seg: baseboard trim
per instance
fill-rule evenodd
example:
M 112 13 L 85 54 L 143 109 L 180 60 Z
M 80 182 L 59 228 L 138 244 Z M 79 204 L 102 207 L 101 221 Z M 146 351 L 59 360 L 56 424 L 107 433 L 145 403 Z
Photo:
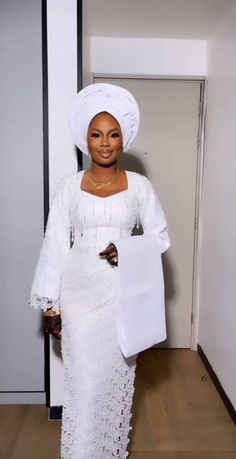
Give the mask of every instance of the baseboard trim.
M 49 420 L 61 420 L 62 418 L 62 406 L 51 406 L 48 411 L 48 416 Z
M 230 400 L 224 390 L 219 380 L 203 350 L 201 346 L 198 343 L 197 347 L 197 351 L 211 378 L 226 408 L 234 423 L 235 425 L 236 423 L 236 411 Z

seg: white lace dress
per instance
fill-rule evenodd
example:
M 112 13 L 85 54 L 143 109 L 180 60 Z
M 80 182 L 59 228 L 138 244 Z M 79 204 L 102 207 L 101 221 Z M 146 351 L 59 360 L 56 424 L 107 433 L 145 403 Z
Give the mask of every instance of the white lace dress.
M 52 306 L 56 310 L 60 309 L 62 318 L 62 352 L 65 371 L 61 446 L 61 459 L 125 459 L 128 455 L 127 447 L 129 440 L 130 423 L 136 364 L 136 355 L 125 359 L 120 350 L 116 336 L 115 313 L 116 269 L 98 255 L 110 242 L 131 235 L 133 228 L 141 222 L 144 232 L 158 234 L 158 240 L 162 253 L 169 247 L 168 229 L 165 217 L 154 189 L 147 178 L 139 174 L 127 171 L 128 189 L 117 194 L 103 198 L 82 191 L 80 186 L 83 175 L 83 171 L 64 178 L 57 188 L 51 207 L 45 236 L 35 273 L 31 296 L 31 306 L 45 308 Z

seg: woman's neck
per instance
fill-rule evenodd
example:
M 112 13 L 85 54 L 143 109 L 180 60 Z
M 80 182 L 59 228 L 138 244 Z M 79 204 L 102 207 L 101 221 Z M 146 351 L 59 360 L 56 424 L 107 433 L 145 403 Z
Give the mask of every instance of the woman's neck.
M 113 178 L 116 173 L 118 169 L 117 163 L 115 163 L 108 167 L 104 167 L 97 164 L 93 162 L 91 168 L 91 172 L 94 178 L 99 182 L 108 181 Z

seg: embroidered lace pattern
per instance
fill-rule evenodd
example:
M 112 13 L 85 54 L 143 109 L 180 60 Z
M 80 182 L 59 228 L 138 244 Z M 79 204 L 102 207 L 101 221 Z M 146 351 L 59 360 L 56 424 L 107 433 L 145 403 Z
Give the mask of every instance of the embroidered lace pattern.
M 62 349 L 65 373 L 62 433 L 62 442 L 61 459 L 68 459 L 125 459 L 128 455 L 127 446 L 129 442 L 129 432 L 132 428 L 130 424 L 132 399 L 133 398 L 136 361 L 136 356 L 126 359 L 122 355 L 117 345 L 115 331 L 115 318 L 113 305 L 109 301 L 101 307 L 81 317 L 82 323 L 72 326 L 66 318 L 64 318 Z M 72 354 L 68 338 L 70 334 L 77 332 Z M 89 341 L 87 336 L 92 333 Z
M 45 311 L 50 308 L 52 308 L 54 311 L 59 312 L 60 310 L 60 304 L 59 300 L 54 300 L 44 297 L 38 296 L 37 294 L 33 294 L 31 297 L 29 302 L 30 306 L 34 308 L 35 309 L 41 309 L 44 311 Z
M 139 225 L 140 220 L 145 231 L 160 233 L 160 245 L 168 246 L 168 237 L 166 229 L 166 222 L 158 201 L 149 182 L 138 174 L 128 172 L 128 190 L 119 193 L 106 198 L 98 197 L 82 191 L 80 187 L 83 171 L 66 179 L 58 190 L 50 210 L 50 217 L 34 280 L 32 291 L 31 305 L 45 310 L 49 307 L 59 311 L 59 301 L 52 298 L 60 298 L 60 309 L 62 320 L 62 351 L 64 367 L 63 413 L 61 439 L 61 459 L 125 459 L 128 455 L 127 447 L 129 439 L 132 399 L 134 391 L 136 356 L 126 359 L 122 354 L 118 345 L 116 332 L 115 295 L 116 289 L 114 268 L 98 255 L 109 243 L 131 235 L 134 227 Z M 73 246 L 70 245 L 71 229 L 73 236 Z

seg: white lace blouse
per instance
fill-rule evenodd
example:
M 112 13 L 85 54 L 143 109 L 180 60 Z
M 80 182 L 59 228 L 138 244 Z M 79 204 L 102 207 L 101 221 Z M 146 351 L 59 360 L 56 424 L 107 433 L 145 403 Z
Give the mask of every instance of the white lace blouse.
M 90 194 L 81 189 L 81 183 L 84 171 L 65 176 L 58 185 L 54 194 L 50 209 L 47 226 L 36 269 L 32 286 L 30 304 L 36 308 L 40 307 L 45 310 L 51 306 L 56 311 L 60 310 L 60 294 L 63 269 L 70 251 L 75 249 L 79 249 L 81 269 L 86 269 L 83 260 L 83 254 L 98 253 L 106 247 L 110 241 L 114 241 L 124 237 L 131 236 L 135 227 L 142 226 L 144 234 L 156 234 L 161 253 L 167 250 L 170 244 L 166 219 L 157 195 L 150 181 L 144 176 L 134 172 L 126 171 L 128 183 L 128 189 L 104 198 Z

